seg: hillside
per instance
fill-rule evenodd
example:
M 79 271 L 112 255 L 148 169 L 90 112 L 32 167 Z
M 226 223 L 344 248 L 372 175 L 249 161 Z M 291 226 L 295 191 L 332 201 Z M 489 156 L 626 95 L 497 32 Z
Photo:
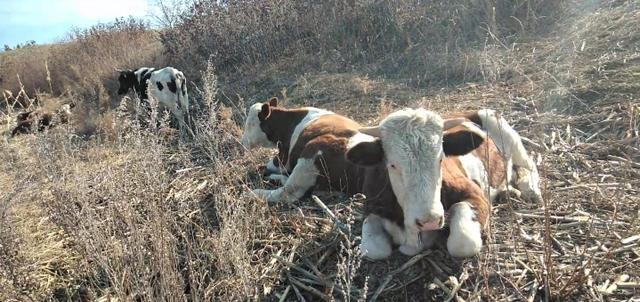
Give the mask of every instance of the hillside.
M 627 301 L 640 298 L 640 143 L 640 5 L 635 1 L 440 1 L 333 1 L 329 4 L 290 1 L 230 3 L 223 10 L 216 1 L 200 3 L 180 17 L 181 23 L 172 29 L 152 30 L 137 20 L 126 20 L 75 32 L 71 41 L 0 53 L 0 86 L 4 96 L 0 120 L 3 137 L 0 146 L 0 301 L 64 301 L 255 300 L 278 301 L 318 300 L 439 301 Z M 270 185 L 259 177 L 273 150 L 245 151 L 238 143 L 247 106 L 276 95 L 289 107 L 305 105 L 334 110 L 369 126 L 397 108 L 421 106 L 441 113 L 489 107 L 499 110 L 525 139 L 525 146 L 534 153 L 543 181 L 543 204 L 530 204 L 514 197 L 493 206 L 492 220 L 481 255 L 466 260 L 452 259 L 442 245 L 411 258 L 395 252 L 388 261 L 359 260 L 357 247 L 362 223 L 362 199 L 329 192 L 290 204 L 268 205 L 246 195 L 250 188 Z M 117 80 L 114 68 L 174 65 L 189 77 L 195 137 L 179 138 L 154 127 L 142 127 L 134 114 L 135 100 L 116 96 Z M 8 137 L 18 111 L 71 100 L 78 104 L 71 123 L 39 134 Z M 339 224 L 317 201 L 324 202 Z

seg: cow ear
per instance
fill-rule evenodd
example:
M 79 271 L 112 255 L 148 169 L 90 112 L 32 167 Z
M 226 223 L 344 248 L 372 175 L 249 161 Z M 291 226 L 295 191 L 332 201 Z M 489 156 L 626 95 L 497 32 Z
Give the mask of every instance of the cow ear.
M 270 102 L 268 102 L 271 107 L 277 107 L 278 105 L 278 99 L 277 97 L 273 97 L 268 101 Z
M 459 130 L 450 132 L 446 132 L 443 136 L 443 149 L 444 153 L 448 156 L 461 156 L 467 154 L 472 151 L 479 147 L 485 140 L 485 136 L 479 133 L 466 129 L 462 129 L 464 130 Z
M 366 141 L 360 142 L 352 146 L 350 146 L 346 152 L 345 156 L 348 161 L 357 165 L 367 166 L 376 165 L 382 163 L 384 159 L 384 151 L 380 139 L 376 139 L 372 141 Z
M 271 108 L 270 104 L 266 103 L 264 105 L 263 103 L 261 110 L 258 114 L 258 117 L 260 121 L 264 121 L 265 120 L 270 116 L 271 112 Z

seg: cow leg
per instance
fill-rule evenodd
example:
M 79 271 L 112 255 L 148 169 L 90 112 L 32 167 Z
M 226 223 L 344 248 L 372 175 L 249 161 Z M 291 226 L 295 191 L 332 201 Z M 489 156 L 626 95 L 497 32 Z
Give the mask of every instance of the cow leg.
M 279 174 L 277 174 L 273 173 L 275 174 L 270 174 L 267 178 L 270 180 L 276 181 L 283 185 L 286 183 L 289 177 L 285 175 Z
M 540 180 L 538 172 L 536 168 L 532 170 L 528 170 L 521 167 L 516 167 L 516 173 L 517 177 L 516 184 L 524 199 L 531 202 L 538 202 L 542 201 L 542 196 L 540 188 Z
M 170 108 L 171 113 L 171 117 L 177 121 L 178 125 L 178 130 L 180 131 L 180 135 L 184 137 L 187 133 L 194 137 L 195 135 L 186 123 L 184 113 L 175 101 L 168 103 L 161 103 L 165 106 Z M 170 98 L 172 97 L 167 97 L 165 94 L 165 98 Z
M 490 188 L 489 200 L 492 202 L 501 201 L 506 201 L 508 196 L 509 197 L 515 197 L 517 198 L 522 196 L 521 192 L 517 189 L 511 186 L 505 186 L 507 187 L 502 186 L 498 189 Z
M 454 204 L 450 209 L 451 213 L 450 226 L 450 233 L 447 242 L 447 249 L 452 256 L 462 258 L 471 257 L 479 253 L 482 247 L 482 231 L 480 223 L 476 219 L 475 214 L 469 202 L 463 202 L 465 201 Z
M 535 167 L 534 163 L 528 155 L 522 143 L 520 136 L 505 119 L 498 115 L 494 110 L 488 109 L 484 109 L 477 112 L 482 122 L 482 126 L 488 134 L 490 138 L 494 141 L 497 147 L 500 151 L 508 160 L 512 161 L 514 165 L 531 169 Z
M 515 146 L 512 159 L 513 161 L 513 165 L 516 171 L 516 185 L 525 200 L 532 202 L 538 202 L 542 201 L 542 196 L 540 188 L 540 177 L 535 163 L 531 157 L 528 154 L 523 145 L 519 136 L 519 134 L 515 140 Z
M 190 128 L 191 127 L 193 126 L 193 120 L 192 122 L 190 111 L 188 98 L 189 97 L 185 94 L 180 97 L 181 108 L 178 110 L 181 110 L 186 117 L 185 120 L 186 127 Z
M 267 163 L 266 168 L 266 172 L 269 173 L 284 174 L 288 171 L 282 166 L 278 165 L 275 164 L 275 157 L 274 157 Z
M 265 170 L 264 175 L 266 175 L 269 180 L 273 180 L 279 182 L 279 183 L 284 185 L 289 177 L 286 175 L 287 171 L 284 167 L 275 164 L 276 157 L 273 157 L 267 164 Z
M 378 260 L 386 258 L 390 256 L 392 252 L 392 248 L 390 240 L 383 227 L 383 219 L 377 215 L 373 214 L 369 214 L 363 223 L 362 232 L 362 239 L 360 245 L 360 249 L 362 253 L 362 256 L 373 260 Z
M 178 118 L 179 125 L 181 132 L 182 133 L 186 133 L 190 135 L 192 136 L 190 137 L 195 137 L 195 133 L 193 132 L 191 127 L 192 125 L 191 121 L 191 117 L 188 106 L 188 103 L 184 104 L 182 104 L 181 108 L 176 108 L 176 115 Z
M 256 189 L 252 191 L 256 196 L 269 202 L 285 201 L 292 202 L 304 196 L 307 191 L 315 185 L 317 176 L 320 174 L 315 164 L 315 156 L 312 158 L 300 158 L 294 168 L 290 176 L 286 180 L 284 186 L 275 190 Z
M 528 154 L 523 144 L 520 136 L 508 123 L 505 119 L 501 117 L 492 110 L 488 109 L 477 111 L 483 125 L 489 135 L 508 162 L 507 167 L 507 180 L 512 181 L 512 169 L 515 168 L 517 173 L 516 185 L 521 192 L 524 198 L 531 201 L 542 200 L 539 186 L 540 178 L 535 163 Z
M 424 249 L 424 246 L 422 242 L 422 236 L 419 232 L 415 231 L 409 231 L 407 228 L 401 227 L 394 222 L 384 219 L 383 224 L 384 229 L 391 237 L 394 243 L 400 245 L 399 250 L 402 254 L 406 255 L 411 256 L 415 255 Z M 425 239 L 432 241 L 428 239 L 428 235 L 425 235 Z
M 186 127 L 183 113 L 182 112 L 180 109 L 174 108 L 172 111 L 173 115 L 177 120 L 179 129 L 181 134 L 184 134 L 186 129 Z

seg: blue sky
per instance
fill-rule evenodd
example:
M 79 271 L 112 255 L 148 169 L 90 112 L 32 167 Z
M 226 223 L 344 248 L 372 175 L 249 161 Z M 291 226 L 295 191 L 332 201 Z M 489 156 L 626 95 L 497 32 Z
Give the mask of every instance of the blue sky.
M 148 17 L 150 5 L 146 0 L 0 0 L 0 47 L 7 44 L 13 47 L 17 44 L 31 40 L 35 40 L 37 44 L 45 44 L 57 41 L 65 37 L 66 33 L 74 27 L 84 28 L 100 22 L 109 22 L 118 17 L 132 16 L 137 17 Z

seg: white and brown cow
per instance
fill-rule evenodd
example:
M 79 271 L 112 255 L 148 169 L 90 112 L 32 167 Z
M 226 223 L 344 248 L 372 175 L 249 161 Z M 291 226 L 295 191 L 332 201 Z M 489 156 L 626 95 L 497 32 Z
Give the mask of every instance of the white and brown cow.
M 277 98 L 273 98 L 268 102 L 255 104 L 250 107 L 245 124 L 243 136 L 241 141 L 243 145 L 249 149 L 256 147 L 269 147 L 278 148 L 279 154 L 267 164 L 267 171 L 271 173 L 270 178 L 281 182 L 283 186 L 275 190 L 257 189 L 253 191 L 257 196 L 269 202 L 282 201 L 291 201 L 301 198 L 315 187 L 322 189 L 331 189 L 353 194 L 359 192 L 361 185 L 360 177 L 366 168 L 355 165 L 347 161 L 344 155 L 350 138 L 358 134 L 358 130 L 361 126 L 353 120 L 326 110 L 310 107 L 290 109 L 278 107 Z
M 534 163 L 528 156 L 519 136 L 504 119 L 491 110 L 482 110 L 468 114 L 460 114 L 445 121 L 438 114 L 422 109 L 406 109 L 391 114 L 375 127 L 360 129 L 361 134 L 350 141 L 346 155 L 349 161 L 369 167 L 363 181 L 362 191 L 367 197 L 365 204 L 366 218 L 363 225 L 361 248 L 365 256 L 374 259 L 388 258 L 392 251 L 392 243 L 399 245 L 402 253 L 412 255 L 432 245 L 447 221 L 449 229 L 447 248 L 450 254 L 457 257 L 469 257 L 478 253 L 482 246 L 482 233 L 488 223 L 491 210 L 491 200 L 500 192 L 508 189 L 508 184 L 516 180 L 511 170 L 515 166 L 518 178 L 517 185 L 525 198 L 536 200 L 541 199 L 537 170 Z

